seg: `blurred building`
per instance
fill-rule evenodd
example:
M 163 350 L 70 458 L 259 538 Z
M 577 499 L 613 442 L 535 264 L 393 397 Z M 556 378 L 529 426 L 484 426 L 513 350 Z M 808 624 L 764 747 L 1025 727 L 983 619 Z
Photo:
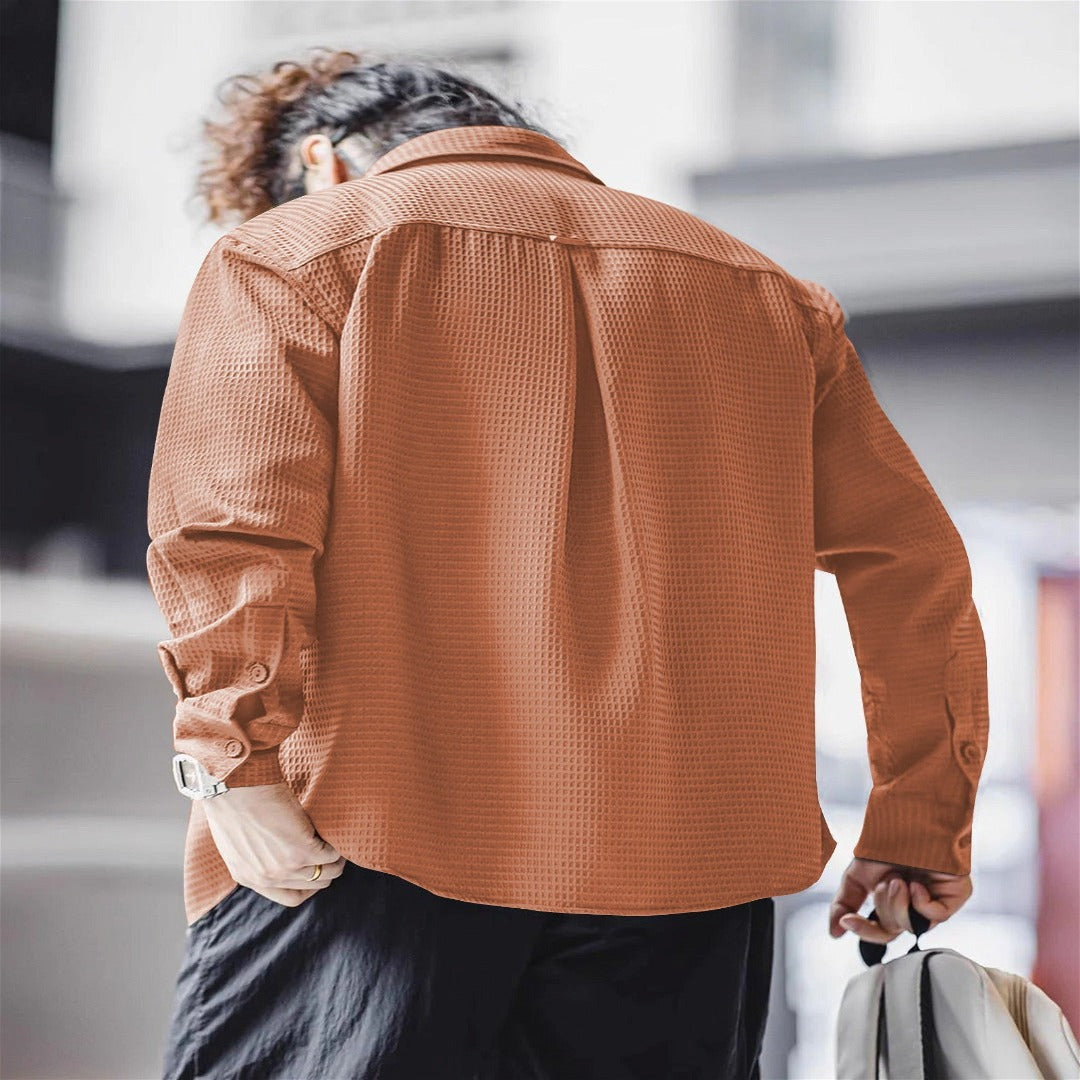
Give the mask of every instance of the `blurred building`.
M 1080 1025 L 1076 970 L 1078 790 L 1078 228 L 1077 7 L 1051 2 L 960 4 L 649 0 L 632 3 L 433 0 L 189 4 L 5 4 L 0 206 L 3 352 L 2 667 L 3 1075 L 25 1077 L 154 1077 L 184 937 L 180 874 L 186 808 L 169 774 L 173 698 L 153 648 L 168 632 L 145 583 L 145 492 L 158 410 L 178 318 L 199 261 L 215 237 L 190 199 L 199 127 L 219 79 L 324 45 L 402 52 L 455 65 L 531 106 L 606 183 L 686 207 L 837 293 L 878 396 L 953 514 L 968 547 L 990 663 L 991 747 L 975 818 L 973 901 L 927 940 L 1036 977 Z M 834 579 L 818 574 L 819 775 L 823 807 L 839 846 L 819 885 L 778 902 L 777 958 L 764 1076 L 803 1078 L 831 1076 L 835 1011 L 845 980 L 861 968 L 853 937 L 828 938 L 825 909 L 857 835 L 869 781 L 858 673 Z

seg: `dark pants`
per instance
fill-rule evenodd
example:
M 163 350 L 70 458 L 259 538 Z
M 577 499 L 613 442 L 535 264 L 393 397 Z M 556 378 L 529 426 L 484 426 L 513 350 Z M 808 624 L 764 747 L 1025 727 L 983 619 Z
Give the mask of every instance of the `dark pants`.
M 292 909 L 240 885 L 190 927 L 163 1067 L 165 1080 L 224 1077 L 273 1080 L 756 1080 L 769 992 L 773 946 L 773 898 L 708 911 L 636 916 L 557 913 L 465 902 L 437 895 L 397 876 L 348 863 L 338 881 Z

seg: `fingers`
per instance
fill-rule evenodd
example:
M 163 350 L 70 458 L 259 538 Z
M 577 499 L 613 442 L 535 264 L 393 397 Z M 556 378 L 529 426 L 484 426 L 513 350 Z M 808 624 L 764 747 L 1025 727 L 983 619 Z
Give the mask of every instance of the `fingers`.
M 879 882 L 874 891 L 874 904 L 880 925 L 894 936 L 905 931 L 911 931 L 908 909 L 909 901 L 908 883 L 900 877 L 890 876 Z
M 829 909 L 829 931 L 832 937 L 840 937 L 845 931 L 842 921 L 844 915 L 857 913 L 868 895 L 868 889 L 865 883 L 853 873 L 853 868 L 849 867 L 844 874 L 836 895 Z
M 916 910 L 930 920 L 930 925 L 933 926 L 946 919 L 959 907 L 963 900 L 958 903 L 945 899 L 937 899 L 930 892 L 926 885 L 919 881 L 913 881 L 910 886 L 912 903 Z
M 332 863 L 321 864 L 323 869 L 318 879 L 312 882 L 309 877 L 312 867 L 305 867 L 295 874 L 275 881 L 249 885 L 255 892 L 286 906 L 295 907 L 324 889 L 328 888 L 342 875 L 346 861 L 342 856 Z
M 860 939 L 886 945 L 909 927 L 906 909 L 901 913 L 897 906 L 902 902 L 906 904 L 907 893 L 904 883 L 895 878 L 880 882 L 873 890 L 875 920 L 853 913 L 843 914 L 838 921 L 841 929 L 855 933 Z
M 854 859 L 845 872 L 839 888 L 829 910 L 829 928 L 831 936 L 839 937 L 849 930 L 865 940 L 886 944 L 902 932 L 911 930 L 908 908 L 910 899 L 907 882 L 902 878 L 898 868 L 889 864 Z M 859 915 L 859 909 L 868 897 L 872 902 L 877 917 L 872 921 Z
M 313 835 L 314 846 L 313 857 L 310 861 L 313 865 L 317 863 L 331 863 L 343 857 L 325 840 L 316 834 Z
M 889 932 L 877 923 L 858 915 L 852 914 L 846 914 L 841 917 L 840 924 L 844 930 L 848 930 L 854 933 L 861 939 L 882 944 L 886 944 L 898 936 L 896 932 Z
M 340 856 L 333 861 L 319 864 L 315 863 L 307 864 L 298 869 L 293 873 L 274 883 L 280 887 L 294 889 L 308 889 L 317 891 L 322 888 L 326 888 L 343 873 L 346 860 Z M 321 865 L 322 869 L 318 878 L 313 881 L 311 877 L 314 870 L 315 865 Z
M 907 892 L 903 882 L 895 877 L 886 877 L 876 884 L 871 893 L 876 919 L 872 920 L 854 913 L 847 913 L 839 916 L 838 921 L 840 932 L 851 931 L 861 939 L 885 945 L 898 936 L 903 930 L 907 929 L 906 900 Z M 898 906 L 902 901 L 906 906 L 902 914 Z
M 278 868 L 248 877 L 241 883 L 270 898 L 272 893 L 280 895 L 279 902 L 287 902 L 288 894 L 299 893 L 310 895 L 329 887 L 344 871 L 346 860 L 342 855 L 331 862 L 321 863 L 305 862 L 299 865 L 294 862 L 287 868 Z M 316 865 L 321 865 L 322 869 L 318 878 L 312 880 L 311 875 Z

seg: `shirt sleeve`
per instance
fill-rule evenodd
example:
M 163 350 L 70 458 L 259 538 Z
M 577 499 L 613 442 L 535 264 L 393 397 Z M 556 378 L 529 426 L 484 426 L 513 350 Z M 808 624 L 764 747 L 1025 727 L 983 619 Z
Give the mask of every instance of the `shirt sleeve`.
M 973 600 L 969 560 L 958 532 L 912 452 L 883 411 L 845 329 L 842 309 L 834 295 L 815 283 L 804 281 L 816 301 L 807 311 L 816 368 L 815 411 L 813 428 L 815 549 L 817 567 L 836 576 L 860 672 L 872 785 L 855 856 L 954 874 L 970 873 L 971 821 L 988 738 L 986 659 L 982 626 Z
M 196 757 L 215 776 L 237 787 L 282 781 L 278 746 L 297 727 L 303 711 L 302 664 L 315 636 L 315 564 L 322 554 L 327 526 L 335 440 L 338 343 L 335 333 L 286 274 L 229 234 L 216 241 L 198 270 L 182 316 L 162 403 L 149 481 L 147 574 L 172 636 L 157 644 L 158 656 L 177 698 L 173 727 L 175 749 Z

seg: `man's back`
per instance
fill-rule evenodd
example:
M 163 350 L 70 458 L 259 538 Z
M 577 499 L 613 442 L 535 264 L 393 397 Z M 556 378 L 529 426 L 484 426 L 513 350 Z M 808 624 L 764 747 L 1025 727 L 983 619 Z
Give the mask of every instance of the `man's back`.
M 954 873 L 968 872 L 970 816 L 986 741 L 985 657 L 963 544 L 921 470 L 873 398 L 834 297 L 724 232 L 676 208 L 606 186 L 548 137 L 520 128 L 464 127 L 427 132 L 382 155 L 364 178 L 265 212 L 220 239 L 202 264 L 178 338 L 151 476 L 149 571 L 175 635 L 158 647 L 178 694 L 177 739 L 233 785 L 288 778 L 321 836 L 349 859 L 460 899 L 554 911 L 647 914 L 709 909 L 803 889 L 816 881 L 835 844 L 818 806 L 814 754 L 814 568 L 837 574 L 862 674 L 874 787 L 857 856 Z M 234 887 L 195 802 L 184 883 L 190 922 Z M 181 403 L 201 402 L 198 424 Z

